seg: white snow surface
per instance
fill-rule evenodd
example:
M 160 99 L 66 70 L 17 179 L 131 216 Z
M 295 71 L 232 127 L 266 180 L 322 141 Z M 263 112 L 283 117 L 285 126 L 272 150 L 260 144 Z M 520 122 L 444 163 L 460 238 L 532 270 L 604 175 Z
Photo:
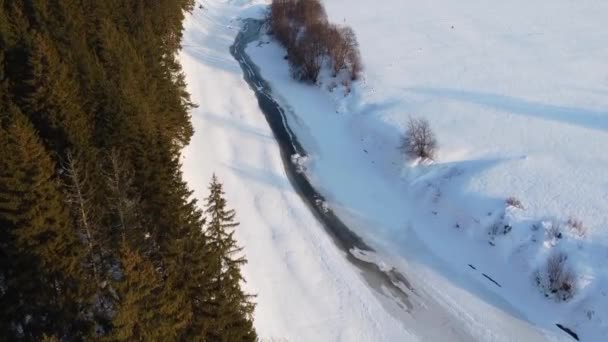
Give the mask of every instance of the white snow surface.
M 361 341 L 414 339 L 401 324 L 387 313 L 360 277 L 337 248 L 292 188 L 286 176 L 277 145 L 252 92 L 242 78 L 241 69 L 228 51 L 240 26 L 235 16 L 260 13 L 246 3 L 206 1 L 204 10 L 197 9 L 187 20 L 181 62 L 187 76 L 188 90 L 200 107 L 193 112 L 192 119 L 196 132 L 189 147 L 184 151 L 183 172 L 198 199 L 205 199 L 210 178 L 214 172 L 224 184 L 229 205 L 236 209 L 241 224 L 236 233 L 249 261 L 243 271 L 247 281 L 245 288 L 256 295 L 255 326 L 263 341 Z
M 184 154 L 183 171 L 197 198 L 204 198 L 213 171 L 224 182 L 229 202 L 242 222 L 236 233 L 250 262 L 244 269 L 247 290 L 258 295 L 254 323 L 263 341 L 471 341 L 573 340 L 555 326 L 557 322 L 575 331 L 583 341 L 602 341 L 608 333 L 608 270 L 605 266 L 608 256 L 608 67 L 608 2 L 593 0 L 486 1 L 324 0 L 331 21 L 352 26 L 359 40 L 364 66 L 364 78 L 345 90 L 326 74 L 318 86 L 296 83 L 290 78 L 284 50 L 268 37 L 262 38 L 270 44 L 251 44 L 247 50 L 283 105 L 290 110 L 287 120 L 309 154 L 292 158 L 326 198 L 326 205 L 379 252 L 358 257 L 404 274 L 415 290 L 408 294 L 413 307 L 407 310 L 397 307 L 388 295 L 370 287 L 361 271 L 348 261 L 293 190 L 285 174 L 276 142 L 238 65 L 228 51 L 241 25 L 239 18 L 262 17 L 266 1 L 208 0 L 187 19 L 181 60 L 193 100 L 201 106 L 192 113 L 195 134 Z M 566 303 L 545 297 L 534 283 L 534 274 L 556 250 L 568 253 L 567 265 L 576 271 L 578 292 Z M 435 163 L 404 162 L 397 147 L 409 116 L 428 118 L 441 146 Z M 513 227 L 508 234 L 491 237 L 487 233 L 496 222 Z M 565 223 L 572 217 L 582 221 L 587 232 L 582 237 Z M 508 196 L 520 199 L 524 210 L 505 206 Z M 550 237 L 551 226 L 562 230 L 562 239 Z

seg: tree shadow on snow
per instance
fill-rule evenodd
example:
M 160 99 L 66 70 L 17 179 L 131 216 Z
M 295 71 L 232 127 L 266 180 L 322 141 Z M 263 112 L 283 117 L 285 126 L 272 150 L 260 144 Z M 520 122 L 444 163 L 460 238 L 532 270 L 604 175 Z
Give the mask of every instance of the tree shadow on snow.
M 227 118 L 216 114 L 210 113 L 205 113 L 203 116 L 203 120 L 211 124 L 216 125 L 225 129 L 230 129 L 234 130 L 239 134 L 243 134 L 252 136 L 254 138 L 259 138 L 263 141 L 267 142 L 270 141 L 274 141 L 274 138 L 270 135 L 265 134 L 265 133 L 258 130 L 251 126 L 242 123 L 235 119 Z
M 536 117 L 541 119 L 550 120 L 597 130 L 608 131 L 608 111 L 600 111 L 569 106 L 562 106 L 540 103 L 504 95 L 475 91 L 445 88 L 414 87 L 406 89 L 411 92 L 445 99 L 458 101 L 480 105 L 515 114 Z
M 231 164 L 233 165 L 223 164 L 223 166 L 229 169 L 233 172 L 244 178 L 265 186 L 277 189 L 283 192 L 295 192 L 285 175 L 279 175 L 267 169 L 263 169 L 247 165 L 241 165 Z

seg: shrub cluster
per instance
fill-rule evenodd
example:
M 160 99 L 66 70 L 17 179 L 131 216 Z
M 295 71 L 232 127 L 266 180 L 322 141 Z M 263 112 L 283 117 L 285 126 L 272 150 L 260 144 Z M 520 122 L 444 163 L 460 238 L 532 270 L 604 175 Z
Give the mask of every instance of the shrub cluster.
M 521 210 L 525 210 L 525 208 L 522 202 L 518 198 L 514 197 L 508 197 L 505 201 L 506 206 L 509 207 L 516 208 Z
M 327 62 L 331 67 L 334 77 L 344 70 L 352 81 L 359 78 L 362 67 L 356 38 L 353 30 L 348 27 L 339 26 L 329 23 L 324 9 L 319 0 L 273 0 L 270 10 L 269 19 L 271 30 L 279 42 L 286 48 L 293 77 L 302 81 L 316 82 L 322 66 Z
M 488 233 L 493 240 L 495 236 L 501 235 L 506 235 L 511 232 L 511 231 L 513 227 L 509 224 L 505 222 L 503 217 L 503 219 L 497 221 L 493 224 L 492 224 Z
M 567 226 L 576 234 L 580 237 L 584 237 L 585 236 L 587 231 L 586 227 L 581 220 L 575 217 L 570 217 L 566 223 Z
M 545 296 L 549 297 L 553 297 L 561 301 L 566 301 L 573 297 L 577 290 L 576 283 L 576 275 L 573 269 L 567 266 L 568 255 L 563 252 L 556 252 L 547 259 L 546 266 L 542 269 L 537 271 L 535 275 L 535 280 L 538 286 L 545 292 Z

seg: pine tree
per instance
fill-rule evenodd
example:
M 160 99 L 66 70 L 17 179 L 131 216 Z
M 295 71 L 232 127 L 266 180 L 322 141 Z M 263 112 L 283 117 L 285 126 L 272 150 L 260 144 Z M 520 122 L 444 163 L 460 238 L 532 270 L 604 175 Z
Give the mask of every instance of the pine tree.
M 160 277 L 150 262 L 146 260 L 138 253 L 123 243 L 121 250 L 122 281 L 118 282 L 117 291 L 120 298 L 120 306 L 113 320 L 113 330 L 109 339 L 113 341 L 171 341 L 174 337 L 166 333 L 168 329 L 164 327 L 167 323 L 163 318 L 158 298 L 162 288 L 162 283 Z
M 184 234 L 174 239 L 170 245 L 166 248 L 165 261 L 166 274 L 163 292 L 163 299 L 166 304 L 163 308 L 163 314 L 172 318 L 170 328 L 175 334 L 176 340 L 197 341 L 204 341 L 207 328 L 208 318 L 206 314 L 207 295 L 205 291 L 207 278 L 207 261 L 204 256 L 205 248 L 200 235 L 184 226 Z
M 242 249 L 238 246 L 234 236 L 234 228 L 240 224 L 235 221 L 235 211 L 227 208 L 224 191 L 216 176 L 214 174 L 209 188 L 210 193 L 206 200 L 206 208 L 205 212 L 208 216 L 208 222 L 205 233 L 212 256 L 210 271 L 211 282 L 212 286 L 209 290 L 213 294 L 212 305 L 211 326 L 207 337 L 209 341 L 255 341 L 257 337 L 252 325 L 252 317 L 254 306 L 251 296 L 244 293 L 239 285 L 245 281 L 241 274 L 240 268 L 247 260 L 241 255 Z
M 165 232 L 154 234 L 161 237 L 160 245 L 163 251 L 163 261 L 166 271 L 166 282 L 165 293 L 168 299 L 177 305 L 171 306 L 165 306 L 167 310 L 177 311 L 180 315 L 173 314 L 176 318 L 173 322 L 180 340 L 204 341 L 209 328 L 209 299 L 211 294 L 206 291 L 209 286 L 209 251 L 206 238 L 203 233 L 203 228 L 205 221 L 196 201 L 192 199 L 192 192 L 181 178 L 179 159 L 165 151 L 168 154 L 160 154 L 158 162 L 162 163 L 171 171 L 164 183 L 165 185 L 170 184 L 170 188 L 162 189 L 161 193 L 170 190 L 167 196 L 172 196 L 171 203 L 177 204 L 176 208 L 171 210 L 174 218 L 166 227 Z
M 77 287 L 82 276 L 78 270 L 81 259 L 81 247 L 69 225 L 69 221 L 55 175 L 55 168 L 51 159 L 40 142 L 30 123 L 19 113 L 15 113 L 12 122 L 0 132 L 0 224 L 3 228 L 2 235 L 2 272 L 5 283 L 4 295 L 0 299 L 3 308 L 0 321 L 13 329 L 13 333 L 31 338 L 40 337 L 43 332 L 64 333 L 82 320 L 78 313 L 81 293 Z
M 57 51 L 47 37 L 41 34 L 36 34 L 32 40 L 28 62 L 29 73 L 22 89 L 26 95 L 22 98 L 23 108 L 44 138 L 51 143 L 53 148 L 57 149 L 62 155 L 65 149 L 76 146 L 82 149 L 89 146 L 91 135 L 91 125 L 89 118 L 81 108 L 77 82 L 71 75 L 69 70 L 59 57 Z

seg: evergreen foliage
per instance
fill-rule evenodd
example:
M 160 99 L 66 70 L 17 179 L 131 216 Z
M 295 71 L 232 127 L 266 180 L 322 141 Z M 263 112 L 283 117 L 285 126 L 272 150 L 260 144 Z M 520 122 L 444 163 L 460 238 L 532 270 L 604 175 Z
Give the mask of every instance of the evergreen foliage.
M 182 147 L 188 143 L 193 132 L 189 112 L 192 106 L 176 54 L 180 46 L 184 13 L 193 9 L 193 0 L 0 0 L 0 340 L 31 341 L 71 341 L 94 340 L 127 341 L 256 341 L 252 321 L 253 305 L 250 297 L 242 292 L 240 267 L 245 261 L 232 235 L 234 212 L 227 210 L 220 183 L 215 178 L 212 184 L 213 212 L 202 213 L 182 177 L 179 160 Z
M 207 341 L 255 341 L 256 337 L 252 327 L 252 315 L 254 307 L 251 301 L 251 297 L 243 292 L 240 287 L 240 283 L 244 281 L 239 268 L 247 262 L 241 254 L 242 249 L 238 246 L 234 237 L 234 229 L 240 224 L 234 220 L 236 215 L 234 210 L 228 209 L 222 185 L 214 174 L 209 188 L 210 194 L 206 200 L 206 208 L 205 212 L 208 216 L 208 223 L 205 230 L 205 235 L 207 239 L 211 256 L 209 264 L 210 278 L 210 288 L 208 292 L 214 295 L 209 304 L 212 309 L 211 320 L 212 324 Z
M 169 340 L 173 336 L 160 333 L 168 331 L 162 325 L 167 324 L 162 319 L 162 313 L 158 297 L 162 288 L 160 277 L 150 262 L 146 260 L 137 252 L 133 250 L 125 243 L 121 249 L 122 280 L 117 287 L 117 291 L 120 295 L 120 305 L 113 321 L 114 328 L 112 332 L 112 339 L 118 341 L 138 341 Z
M 16 336 L 31 339 L 35 338 L 40 330 L 55 333 L 68 329 L 72 323 L 81 320 L 74 305 L 77 296 L 84 294 L 75 292 L 74 286 L 83 276 L 79 268 L 82 255 L 82 249 L 69 224 L 69 216 L 64 205 L 55 174 L 53 162 L 39 140 L 35 131 L 25 117 L 17 115 L 7 127 L 0 129 L 0 149 L 3 153 L 0 163 L 0 225 L 2 229 L 0 260 L 3 283 L 0 293 L 1 323 L 4 331 L 17 327 Z M 84 291 L 84 287 L 76 290 Z

